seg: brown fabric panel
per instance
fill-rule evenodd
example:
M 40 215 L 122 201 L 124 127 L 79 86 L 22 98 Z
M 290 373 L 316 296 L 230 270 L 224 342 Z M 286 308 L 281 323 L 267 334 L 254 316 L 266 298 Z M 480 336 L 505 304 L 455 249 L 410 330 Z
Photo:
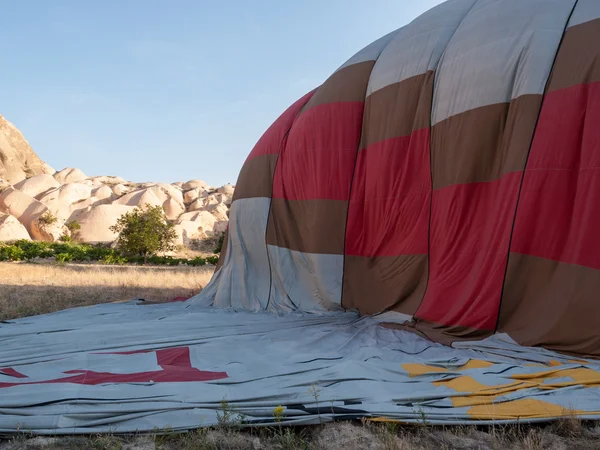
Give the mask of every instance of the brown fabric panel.
M 250 159 L 245 162 L 239 174 L 234 193 L 233 200 L 246 198 L 267 197 L 271 197 L 272 193 L 274 172 L 279 154 L 265 154 Z
M 415 322 L 405 324 L 387 323 L 380 324 L 386 328 L 403 330 L 413 332 L 429 340 L 450 346 L 455 342 L 463 341 L 482 340 L 492 335 L 491 331 L 477 329 L 466 327 L 450 327 L 429 322 L 418 318 Z
M 331 76 L 318 88 L 313 96 L 310 100 L 301 110 L 304 111 L 315 106 L 337 102 L 364 102 L 365 100 L 367 87 L 371 72 L 376 61 L 367 61 L 348 66 L 339 70 Z
M 598 320 L 600 316 L 600 303 L 598 299 L 600 292 L 600 271 L 587 267 L 559 262 L 538 257 L 514 253 L 510 253 L 506 279 L 499 317 L 498 331 L 508 333 L 514 340 L 523 345 L 532 346 L 540 345 L 555 351 L 600 357 L 600 328 Z
M 363 149 L 374 143 L 396 137 L 409 136 L 413 131 L 430 127 L 430 115 L 433 93 L 434 71 L 424 73 L 390 85 L 374 92 L 366 99 L 362 140 L 359 148 Z
M 585 23 L 568 28 L 566 32 L 558 54 L 551 76 L 551 80 L 549 84 L 549 92 L 580 84 L 585 84 L 595 82 L 600 82 L 600 19 L 596 19 Z
M 337 200 L 289 200 L 273 197 L 267 227 L 267 244 L 307 253 L 332 254 L 344 254 L 344 243 L 345 225 L 347 214 L 348 202 Z
M 373 314 L 391 310 L 411 315 L 415 313 L 420 303 L 425 291 L 427 279 L 427 255 L 410 255 L 373 257 L 351 256 L 346 255 L 344 267 L 344 278 L 342 300 L 342 306 L 347 309 L 357 309 L 362 314 Z
M 217 265 L 216 266 L 215 271 L 217 271 L 221 268 L 224 263 L 226 257 L 227 251 L 229 229 L 227 228 L 225 232 L 222 247 Z
M 494 181 L 500 179 L 504 174 L 523 170 L 533 135 L 542 99 L 542 95 L 525 95 L 506 103 L 494 104 L 474 109 L 451 117 L 434 125 L 432 129 L 432 160 L 433 188 L 437 189 L 459 184 Z

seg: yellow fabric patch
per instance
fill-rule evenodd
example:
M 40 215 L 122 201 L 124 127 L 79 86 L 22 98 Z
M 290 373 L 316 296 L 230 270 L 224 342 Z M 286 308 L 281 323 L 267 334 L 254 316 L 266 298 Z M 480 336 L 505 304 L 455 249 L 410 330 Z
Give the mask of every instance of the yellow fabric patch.
M 468 414 L 478 419 L 505 419 L 558 417 L 570 414 L 583 414 L 583 412 L 571 411 L 555 404 L 533 399 L 522 399 L 498 403 L 493 403 L 497 398 L 510 393 L 529 388 L 552 389 L 580 385 L 584 387 L 600 387 L 600 372 L 584 367 L 568 369 L 563 364 L 556 360 L 552 360 L 547 364 L 527 364 L 528 367 L 538 367 L 546 369 L 534 373 L 516 374 L 510 376 L 514 381 L 496 385 L 486 385 L 469 376 L 456 376 L 450 379 L 432 382 L 432 386 L 449 388 L 463 395 L 452 396 L 451 401 L 454 407 L 470 407 Z M 481 360 L 470 360 L 467 364 L 455 369 L 451 369 L 421 364 L 403 364 L 402 367 L 409 373 L 410 377 L 417 377 L 422 375 L 450 373 L 470 369 L 481 369 L 493 366 L 492 362 Z M 571 378 L 573 381 L 550 381 L 564 377 Z
M 580 385 L 587 388 L 600 386 L 600 373 L 588 368 L 575 368 L 573 369 L 567 369 L 556 372 L 553 374 L 542 378 L 539 383 L 539 388 L 552 389 Z M 544 381 L 551 380 L 555 378 L 561 378 L 564 377 L 572 378 L 574 381 L 547 382 L 545 384 Z
M 570 417 L 584 414 L 589 415 L 598 415 L 600 412 L 587 412 L 566 409 L 561 406 L 535 399 L 520 399 L 516 400 L 494 404 L 480 405 L 470 408 L 467 412 L 472 418 L 482 420 L 500 420 L 505 419 L 509 420 L 522 419 Z
M 518 380 L 526 380 L 539 385 L 542 388 L 549 388 L 564 387 L 576 385 L 581 385 L 585 387 L 595 387 L 600 385 L 600 373 L 589 368 L 581 367 L 582 368 L 562 369 L 557 369 L 525 374 L 518 374 L 512 375 L 512 378 Z M 573 379 L 573 381 L 564 381 L 553 383 L 543 383 L 545 381 L 564 377 L 568 377 Z
M 469 376 L 461 376 L 448 380 L 444 380 L 432 383 L 435 386 L 441 386 L 449 388 L 461 393 L 468 393 L 468 395 L 462 396 L 455 396 L 451 398 L 452 403 L 454 407 L 462 407 L 475 405 L 490 404 L 496 397 L 525 388 L 534 387 L 536 384 L 520 381 L 516 381 L 509 383 L 495 386 L 485 385 L 481 383 Z

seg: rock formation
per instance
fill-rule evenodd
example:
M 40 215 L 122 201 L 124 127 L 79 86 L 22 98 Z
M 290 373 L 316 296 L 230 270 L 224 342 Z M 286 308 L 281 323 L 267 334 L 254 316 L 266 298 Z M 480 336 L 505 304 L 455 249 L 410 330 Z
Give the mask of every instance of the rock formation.
M 44 174 L 48 174 L 52 175 L 55 171 L 38 157 L 34 152 L 19 130 L 10 122 L 0 115 L 0 178 L 11 184 L 15 184 L 27 178 L 38 175 Z
M 26 228 L 14 217 L 10 215 L 6 214 L 0 213 L 0 241 L 11 241 L 24 239 L 29 241 L 30 237 Z
M 193 248 L 204 241 L 217 239 L 226 228 L 234 186 L 228 185 L 214 187 L 199 179 L 171 183 L 134 183 L 117 176 L 97 176 L 89 177 L 77 168 L 68 167 L 56 172 L 38 158 L 20 132 L 0 115 L 0 241 L 11 241 L 19 239 L 33 239 L 53 242 L 70 233 L 68 225 L 72 222 L 79 222 L 78 238 L 81 242 L 96 243 L 111 243 L 117 238 L 110 228 L 124 214 L 144 205 L 160 206 L 169 220 L 175 224 L 178 244 Z

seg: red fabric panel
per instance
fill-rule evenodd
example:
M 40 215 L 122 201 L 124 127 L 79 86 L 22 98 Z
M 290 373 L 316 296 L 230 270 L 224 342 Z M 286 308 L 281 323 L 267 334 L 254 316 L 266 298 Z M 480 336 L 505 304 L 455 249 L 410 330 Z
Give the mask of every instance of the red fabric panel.
M 430 276 L 425 297 L 415 316 L 441 325 L 467 327 L 490 331 L 495 328 L 504 274 L 507 261 L 510 236 L 520 181 L 522 172 L 513 172 L 494 182 L 461 184 L 434 191 L 432 203 L 430 262 Z
M 0 369 L 0 373 L 17 378 L 26 378 L 28 377 L 24 375 L 12 368 L 3 368 L 5 369 Z
M 600 270 L 600 82 L 575 86 L 550 93 L 546 96 L 524 179 L 511 250 L 515 252 L 593 268 Z
M 180 347 L 178 348 L 173 348 L 158 350 L 156 353 L 158 365 L 159 365 L 164 369 L 170 366 L 186 367 L 191 368 L 191 360 L 189 351 L 189 347 Z
M 296 116 L 304 105 L 313 97 L 315 90 L 307 94 L 298 100 L 285 111 L 265 132 L 258 141 L 247 158 L 246 161 L 255 157 L 266 154 L 279 154 L 283 138 L 290 128 Z
M 357 256 L 394 256 L 410 254 L 428 254 L 428 229 L 431 186 L 430 176 L 429 151 L 430 129 L 414 131 L 411 136 L 397 137 L 376 143 L 359 152 L 352 189 L 346 239 L 346 254 Z
M 136 372 L 127 374 L 81 370 L 71 370 L 63 373 L 68 376 L 45 381 L 12 383 L 0 383 L 0 389 L 25 384 L 43 384 L 66 383 L 89 385 L 95 385 L 111 383 L 125 383 L 174 382 L 192 382 L 209 381 L 223 379 L 228 377 L 227 372 L 218 372 L 202 371 L 191 366 L 189 347 L 156 350 L 157 361 L 163 370 L 157 371 Z M 148 352 L 148 350 L 116 353 L 123 355 Z M 2 371 L 16 372 L 13 368 L 2 369 Z M 18 378 L 27 378 L 23 375 Z
M 348 200 L 350 185 L 360 138 L 364 102 L 337 102 L 315 106 L 302 113 L 297 119 L 290 132 L 284 149 L 279 158 L 275 172 L 273 188 L 273 198 L 283 198 L 289 200 L 309 200 L 313 199 Z

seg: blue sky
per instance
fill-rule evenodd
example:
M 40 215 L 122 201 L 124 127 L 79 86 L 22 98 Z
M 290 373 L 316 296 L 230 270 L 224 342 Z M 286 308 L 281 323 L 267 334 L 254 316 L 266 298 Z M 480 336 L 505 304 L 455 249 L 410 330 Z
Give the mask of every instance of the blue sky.
M 244 159 L 267 127 L 295 100 L 324 81 L 342 63 L 368 43 L 405 24 L 441 0 L 239 0 L 221 1 L 195 0 L 20 0 L 4 3 L 0 20 L 0 52 L 3 64 L 0 74 L 0 113 L 20 129 L 41 158 L 58 170 L 67 166 L 78 167 L 89 175 L 119 175 L 130 180 L 171 182 L 199 178 L 216 185 L 235 181 Z

